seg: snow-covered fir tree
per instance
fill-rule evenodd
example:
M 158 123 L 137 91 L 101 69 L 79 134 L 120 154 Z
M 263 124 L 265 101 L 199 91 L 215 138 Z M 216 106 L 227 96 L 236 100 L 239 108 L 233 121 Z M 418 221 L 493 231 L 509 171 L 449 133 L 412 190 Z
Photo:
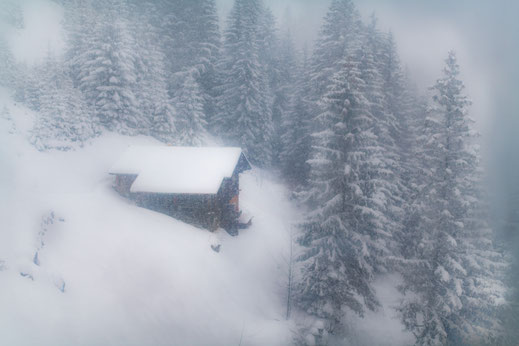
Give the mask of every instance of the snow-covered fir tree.
M 375 309 L 379 303 L 370 284 L 378 267 L 377 258 L 386 255 L 385 239 L 389 236 L 382 229 L 383 220 L 373 201 L 373 183 L 370 179 L 369 163 L 370 145 L 375 138 L 371 130 L 374 120 L 369 108 L 369 103 L 362 92 L 366 84 L 361 78 L 359 49 L 352 49 L 350 55 L 343 60 L 342 67 L 332 78 L 332 82 L 321 102 L 324 111 L 315 118 L 317 131 L 313 133 L 313 150 L 309 163 L 311 167 L 310 180 L 310 187 L 307 198 L 312 211 L 307 222 L 302 225 L 302 233 L 301 244 L 307 248 L 303 257 L 303 280 L 300 286 L 300 298 L 301 307 L 311 314 L 324 319 L 329 323 L 328 330 L 334 334 L 340 331 L 342 318 L 348 309 L 360 314 L 366 309 Z
M 402 208 L 404 203 L 402 194 L 401 173 L 401 166 L 400 149 L 396 143 L 400 138 L 401 134 L 399 130 L 403 121 L 400 113 L 393 113 L 388 106 L 388 97 L 385 92 L 384 81 L 384 60 L 381 55 L 382 48 L 384 43 L 384 38 L 376 27 L 376 19 L 372 16 L 372 21 L 363 31 L 363 45 L 360 69 L 362 78 L 365 82 L 364 94 L 370 105 L 370 111 L 374 118 L 372 133 L 375 137 L 369 153 L 371 167 L 369 173 L 373 182 L 373 189 L 372 194 L 377 210 L 384 215 L 384 231 L 390 234 L 394 241 L 398 238 L 397 234 L 400 229 L 399 224 L 403 214 Z M 395 64 L 394 69 L 399 70 L 400 66 Z M 392 256 L 398 256 L 395 252 Z
M 165 56 L 165 68 L 168 84 L 168 89 L 171 95 L 183 85 L 177 83 L 178 79 L 175 74 L 190 71 L 194 74 L 201 90 L 201 94 L 204 100 L 204 111 L 209 119 L 213 117 L 215 110 L 215 99 L 217 91 L 218 80 L 216 67 L 220 57 L 221 40 L 219 26 L 219 20 L 215 0 L 195 0 L 149 1 L 135 1 L 139 9 L 147 4 L 148 21 L 159 34 L 157 41 Z
M 199 86 L 195 79 L 191 73 L 186 73 L 184 77 L 184 81 L 181 88 L 177 90 L 173 98 L 173 103 L 176 109 L 176 116 L 175 120 L 176 128 L 176 142 L 181 145 L 190 146 L 202 146 L 207 135 L 207 124 L 205 117 L 203 106 L 203 99 L 201 95 Z
M 196 79 L 200 87 L 200 93 L 203 98 L 205 115 L 207 119 L 212 119 L 216 111 L 216 101 L 218 80 L 217 71 L 217 65 L 220 58 L 221 38 L 219 27 L 219 20 L 216 5 L 214 0 L 201 0 L 197 8 L 195 18 L 199 18 L 196 23 L 198 60 L 196 65 L 198 72 L 198 76 Z
M 25 83 L 22 82 L 20 76 L 22 72 L 15 60 L 9 43 L 7 34 L 11 30 L 18 30 L 23 28 L 24 24 L 23 14 L 21 5 L 18 1 L 10 0 L 5 0 L 0 3 L 0 86 L 8 87 L 16 90 L 17 94 L 16 97 L 20 100 L 24 98 L 23 89 Z
M 502 257 L 494 248 L 492 234 L 485 222 L 479 189 L 481 182 L 478 157 L 474 149 L 471 121 L 466 113 L 469 102 L 463 93 L 464 85 L 459 79 L 459 68 L 454 53 L 450 52 L 447 59 L 443 77 L 438 80 L 434 87 L 433 107 L 427 120 L 423 157 L 427 182 L 422 188 L 416 201 L 415 218 L 407 231 L 415 233 L 412 237 L 414 241 L 407 244 L 416 246 L 411 250 L 414 254 L 407 259 L 402 290 L 406 293 L 412 293 L 400 308 L 404 324 L 416 336 L 416 345 L 455 345 L 472 344 L 483 341 L 499 331 L 499 324 L 494 312 L 502 298 L 505 290 L 499 277 L 504 263 Z
M 259 42 L 260 25 L 264 9 L 260 0 L 236 0 L 229 16 L 226 30 L 222 60 L 220 68 L 221 74 L 220 94 L 217 102 L 218 111 L 212 123 L 215 130 L 231 144 L 238 145 L 244 148 L 250 160 L 256 164 L 267 165 L 271 163 L 272 152 L 271 143 L 273 131 L 269 92 L 268 77 L 259 58 L 260 40 Z
M 138 63 L 135 65 L 138 84 L 134 95 L 138 99 L 141 122 L 141 133 L 152 135 L 167 142 L 171 142 L 174 135 L 172 128 L 168 129 L 173 120 L 168 118 L 173 114 L 169 111 L 173 108 L 167 105 L 172 103 L 168 90 L 168 81 L 169 75 L 166 70 L 166 59 L 163 49 L 159 46 L 160 36 L 158 29 L 148 21 L 153 18 L 153 14 L 156 9 L 153 3 L 145 1 L 134 5 L 131 8 L 133 13 L 132 18 L 133 26 L 133 30 L 136 34 L 135 40 L 136 50 L 138 53 Z M 156 123 L 160 117 L 164 123 L 162 124 Z
M 282 136 L 286 129 L 284 125 L 288 125 L 287 119 L 290 108 L 293 103 L 294 91 L 297 87 L 295 82 L 298 70 L 296 53 L 290 33 L 288 29 L 283 38 L 280 42 L 276 60 L 277 71 L 275 80 L 272 83 L 273 98 L 272 105 L 272 117 L 274 130 L 272 139 L 273 153 L 273 166 L 280 167 L 286 164 L 281 157 L 283 149 Z
M 81 92 L 74 86 L 71 78 L 61 67 L 62 63 L 51 57 L 49 57 L 42 68 L 45 70 L 42 94 L 40 101 L 41 105 L 38 117 L 31 132 L 31 142 L 37 149 L 42 151 L 51 149 L 64 150 L 68 150 L 83 146 L 85 142 L 97 135 L 99 131 L 94 120 L 93 110 L 86 102 Z
M 510 265 L 507 269 L 505 281 L 510 289 L 507 295 L 507 304 L 502 307 L 500 315 L 504 330 L 502 337 L 496 344 L 501 344 L 507 346 L 513 346 L 519 339 L 519 329 L 515 326 L 519 325 L 519 186 L 516 184 L 507 186 L 503 200 L 501 221 L 502 219 L 502 236 L 506 241 L 506 248 L 510 255 Z M 517 161 L 506 162 L 507 169 L 507 174 L 511 174 L 510 182 L 519 181 L 519 166 Z
M 326 91 L 332 76 L 338 69 L 338 65 L 344 57 L 346 48 L 348 44 L 347 37 L 351 37 L 351 32 L 358 30 L 360 23 L 360 16 L 351 0 L 333 0 L 325 17 L 320 31 L 319 38 L 316 42 L 310 65 L 312 90 L 313 97 L 318 100 Z
M 147 128 L 145 120 L 139 111 L 139 101 L 136 97 L 137 81 L 137 67 L 140 62 L 140 58 L 134 49 L 135 45 L 134 36 L 131 30 L 130 25 L 125 16 L 128 12 L 127 5 L 123 0 L 111 2 L 103 12 L 97 12 L 97 24 L 91 37 L 77 59 L 77 63 L 80 67 L 78 79 L 79 86 L 85 95 L 88 102 L 95 109 L 95 113 L 102 125 L 109 130 L 127 134 L 136 134 L 143 128 Z
M 166 98 L 157 99 L 158 103 L 157 102 L 154 107 L 152 121 L 152 126 L 150 130 L 152 136 L 161 141 L 168 144 L 177 144 L 176 116 L 176 110 L 170 101 Z
M 307 162 L 310 156 L 311 146 L 311 119 L 309 95 L 310 90 L 307 53 L 305 49 L 303 55 L 303 59 L 296 70 L 296 76 L 293 82 L 294 87 L 293 96 L 290 101 L 289 109 L 283 115 L 281 128 L 282 132 L 281 138 L 282 150 L 280 154 L 281 170 L 285 178 L 296 191 L 307 185 L 309 173 L 309 166 Z
M 278 95 L 278 90 L 281 86 L 283 77 L 280 75 L 283 73 L 281 63 L 281 43 L 278 37 L 278 32 L 276 19 L 269 8 L 262 6 L 262 12 L 260 15 L 257 33 L 258 51 L 258 60 L 266 77 L 268 85 L 267 94 L 269 106 L 273 115 L 273 135 L 272 139 L 273 159 L 278 155 L 274 150 L 277 143 L 275 133 L 280 122 L 275 117 L 276 98 Z
M 16 69 L 16 64 L 10 48 L 6 40 L 0 35 L 0 85 L 8 87 L 15 87 L 16 85 L 15 77 Z

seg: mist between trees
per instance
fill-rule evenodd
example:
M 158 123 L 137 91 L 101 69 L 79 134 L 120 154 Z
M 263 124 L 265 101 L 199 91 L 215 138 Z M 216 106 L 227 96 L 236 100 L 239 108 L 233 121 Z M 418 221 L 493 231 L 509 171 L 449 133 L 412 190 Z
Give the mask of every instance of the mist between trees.
M 401 278 L 400 292 L 403 298 L 396 309 L 404 327 L 414 335 L 416 345 L 513 344 L 519 339 L 517 305 L 511 304 L 510 253 L 496 241 L 494 229 L 490 228 L 477 140 L 455 53 L 446 51 L 445 66 L 436 83 L 426 93 L 419 93 L 401 66 L 393 36 L 378 29 L 376 17 L 363 21 L 351 0 L 332 0 L 313 49 L 295 50 L 290 31 L 279 31 L 275 16 L 258 0 L 236 0 L 221 30 L 214 0 L 139 1 L 127 0 L 94 1 L 59 0 L 64 12 L 62 24 L 66 35 L 66 52 L 58 57 L 50 51 L 43 64 L 28 67 L 15 61 L 5 40 L 0 41 L 0 70 L 2 83 L 14 90 L 15 99 L 40 114 L 28 139 L 41 151 L 74 150 L 107 131 L 124 134 L 152 136 L 167 144 L 200 146 L 215 142 L 242 147 L 252 164 L 276 172 L 292 190 L 294 203 L 308 211 L 293 232 L 295 261 L 290 261 L 290 282 L 286 318 L 303 315 L 312 317 L 320 328 L 300 328 L 294 338 L 296 344 L 341 344 L 349 340 L 345 316 L 378 309 L 380 303 L 372 284 L 377 277 L 396 272 Z M 18 29 L 24 25 L 20 7 L 14 2 L 3 2 L 3 21 Z M 517 210 L 510 211 L 507 226 L 517 230 Z

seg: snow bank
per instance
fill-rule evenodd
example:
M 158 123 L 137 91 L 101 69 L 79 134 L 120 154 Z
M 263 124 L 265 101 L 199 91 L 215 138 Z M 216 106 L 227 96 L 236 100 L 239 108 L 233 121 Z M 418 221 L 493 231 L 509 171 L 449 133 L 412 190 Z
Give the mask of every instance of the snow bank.
M 27 141 L 28 131 L 36 114 L 12 102 L 5 91 L 0 89 L 0 111 L 6 106 L 13 120 L 0 118 L 0 243 L 0 345 L 239 345 L 290 345 L 296 328 L 295 322 L 283 320 L 285 316 L 291 224 L 300 217 L 286 198 L 286 190 L 265 172 L 254 170 L 241 174 L 240 204 L 246 218 L 254 216 L 252 227 L 241 232 L 238 237 L 230 237 L 224 231 L 212 233 L 183 223 L 164 215 L 140 208 L 115 193 L 111 188 L 112 180 L 108 173 L 111 166 L 130 145 L 155 146 L 160 144 L 149 137 L 126 137 L 107 133 L 79 151 L 38 153 Z M 398 297 L 393 280 L 382 280 L 377 290 L 383 301 L 382 311 L 367 314 L 365 319 L 352 318 L 349 324 L 358 333 L 357 345 L 401 345 L 410 340 L 390 308 Z M 219 253 L 212 250 L 220 244 Z
M 164 215 L 140 208 L 117 195 L 111 188 L 112 179 L 108 174 L 109 168 L 129 145 L 158 145 L 150 138 L 105 135 L 79 151 L 40 153 L 29 145 L 24 131 L 8 134 L 6 121 L 0 119 L 0 192 L 2 226 L 0 230 L 0 345 L 234 345 L 286 345 L 290 343 L 292 326 L 284 320 L 283 284 L 286 280 L 285 257 L 288 246 L 287 228 L 294 214 L 281 186 L 264 177 L 261 171 L 253 171 L 242 175 L 241 205 L 247 215 L 254 215 L 253 226 L 236 237 L 230 237 L 224 231 L 213 233 L 190 226 Z M 18 127 L 34 115 L 4 98 L 3 103 L 7 105 Z M 221 245 L 219 254 L 210 248 L 216 244 Z

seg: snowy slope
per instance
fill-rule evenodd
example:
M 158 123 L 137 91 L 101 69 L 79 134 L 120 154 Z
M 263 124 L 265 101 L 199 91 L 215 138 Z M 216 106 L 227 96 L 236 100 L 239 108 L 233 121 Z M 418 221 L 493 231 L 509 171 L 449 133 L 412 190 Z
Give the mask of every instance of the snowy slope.
M 39 153 L 27 143 L 27 132 L 34 114 L 10 101 L 3 91 L 0 97 L 0 107 L 7 105 L 15 122 L 16 132 L 9 134 L 10 122 L 0 118 L 1 206 L 0 257 L 0 345 L 104 345 L 113 344 L 136 345 L 234 345 L 283 345 L 290 344 L 292 326 L 283 320 L 284 306 L 285 258 L 289 240 L 287 231 L 294 213 L 285 197 L 281 186 L 264 177 L 265 173 L 256 170 L 242 175 L 242 207 L 247 215 L 255 216 L 253 226 L 236 237 L 230 237 L 224 232 L 210 233 L 157 213 L 137 207 L 114 192 L 107 171 L 129 144 L 147 145 L 156 143 L 149 138 L 105 135 L 78 151 Z M 221 251 L 217 254 L 210 247 L 221 243 Z
M 137 207 L 113 191 L 108 170 L 129 145 L 157 145 L 156 141 L 146 137 L 128 137 L 107 133 L 81 149 L 68 152 L 38 152 L 29 144 L 30 128 L 36 114 L 11 101 L 6 91 L 0 89 L 0 113 L 6 106 L 13 121 L 0 117 L 0 329 L 0 345 L 239 345 L 289 345 L 300 327 L 307 327 L 315 322 L 293 311 L 296 321 L 285 321 L 287 270 L 291 224 L 302 218 L 287 199 L 285 189 L 265 172 L 255 169 L 242 174 L 240 202 L 245 218 L 253 216 L 253 226 L 232 238 L 223 231 L 212 233 L 186 224 L 161 214 Z M 397 283 L 387 279 L 376 286 L 384 307 L 362 319 L 350 316 L 348 322 L 353 332 L 352 345 L 402 345 L 411 343 L 410 334 L 404 333 L 392 309 L 400 297 L 394 288 Z M 210 246 L 221 244 L 220 253 L 214 252 Z

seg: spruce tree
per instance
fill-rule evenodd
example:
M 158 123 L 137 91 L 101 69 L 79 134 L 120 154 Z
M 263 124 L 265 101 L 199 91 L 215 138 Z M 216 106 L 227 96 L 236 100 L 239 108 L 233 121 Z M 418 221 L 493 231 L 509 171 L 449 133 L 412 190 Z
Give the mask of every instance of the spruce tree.
M 314 99 L 318 100 L 325 93 L 333 74 L 338 70 L 337 66 L 347 53 L 349 42 L 348 38 L 351 37 L 351 33 L 357 30 L 360 24 L 360 16 L 351 0 L 333 0 L 326 15 L 321 29 L 319 34 L 319 38 L 316 42 L 310 66 L 311 74 L 311 83 L 313 87 L 312 91 Z
M 507 303 L 503 308 L 501 312 L 501 318 L 505 332 L 500 341 L 502 345 L 513 346 L 519 338 L 519 331 L 516 327 L 519 323 L 519 232 L 519 188 L 515 185 L 511 190 L 507 192 L 503 229 L 504 235 L 508 241 L 508 249 L 512 255 L 511 264 L 507 271 L 507 283 L 510 288 L 507 297 Z M 519 170 L 516 171 L 515 177 L 517 178 Z
M 95 28 L 92 38 L 80 55 L 77 62 L 80 66 L 79 75 L 79 86 L 85 95 L 89 103 L 95 110 L 96 115 L 102 125 L 109 130 L 127 134 L 138 134 L 141 128 L 146 128 L 145 121 L 139 111 L 139 101 L 136 97 L 137 83 L 137 67 L 140 62 L 140 58 L 135 51 L 135 42 L 126 18 L 127 12 L 126 4 L 121 1 L 115 1 L 103 12 L 98 14 L 99 23 Z
M 250 160 L 254 163 L 265 166 L 270 164 L 272 155 L 271 141 L 273 129 L 272 124 L 272 116 L 269 102 L 268 77 L 259 59 L 259 27 L 263 10 L 262 2 L 255 0 L 236 0 L 229 16 L 225 36 L 223 55 L 220 69 L 221 73 L 221 79 L 220 94 L 218 98 L 218 111 L 213 121 L 214 130 L 225 139 L 227 143 L 240 146 L 245 150 Z
M 280 168 L 287 163 L 282 160 L 283 143 L 282 136 L 286 129 L 284 125 L 288 125 L 288 119 L 291 106 L 293 102 L 294 90 L 298 88 L 296 84 L 296 78 L 298 69 L 296 55 L 291 36 L 288 30 L 280 43 L 276 59 L 277 71 L 275 80 L 272 84 L 273 97 L 272 106 L 272 118 L 274 131 L 272 140 L 273 154 L 273 165 Z
M 434 84 L 433 107 L 427 120 L 423 155 L 425 176 L 427 180 L 417 198 L 415 220 L 408 232 L 417 232 L 418 236 L 414 236 L 415 241 L 409 244 L 415 246 L 403 272 L 404 279 L 403 292 L 412 292 L 414 297 L 404 301 L 401 310 L 404 324 L 416 336 L 416 345 L 472 344 L 483 341 L 499 328 L 495 313 L 496 306 L 502 297 L 504 289 L 499 275 L 504 263 L 501 256 L 494 248 L 492 234 L 481 212 L 484 208 L 480 190 L 479 159 L 474 149 L 471 122 L 466 112 L 470 103 L 463 94 L 464 85 L 459 79 L 459 68 L 454 53 L 450 52 L 447 59 L 443 77 Z
M 16 81 L 15 75 L 16 71 L 16 64 L 13 56 L 9 46 L 6 40 L 0 35 L 0 85 L 10 87 L 15 87 Z
M 153 26 L 159 35 L 158 41 L 166 58 L 165 63 L 166 79 L 168 83 L 168 89 L 171 97 L 182 85 L 183 78 L 174 76 L 178 73 L 182 74 L 188 71 L 194 75 L 200 87 L 200 91 L 204 101 L 204 111 L 209 120 L 213 117 L 215 113 L 218 79 L 217 66 L 220 56 L 221 40 L 219 26 L 219 20 L 215 0 L 171 0 L 149 1 L 136 1 L 136 5 L 141 9 L 147 2 L 149 23 Z
M 309 79 L 308 62 L 306 49 L 303 54 L 303 60 L 296 70 L 293 85 L 295 95 L 291 98 L 289 107 L 283 116 L 281 128 L 282 132 L 281 136 L 282 150 L 280 154 L 281 170 L 287 182 L 291 185 L 294 190 L 300 190 L 307 185 L 309 174 L 309 166 L 307 162 L 310 156 L 311 146 L 311 119 L 309 95 L 310 91 Z
M 198 84 L 192 74 L 187 73 L 184 78 L 183 86 L 175 94 L 173 100 L 176 110 L 176 119 L 175 119 L 177 138 L 177 142 L 182 145 L 191 146 L 201 146 L 204 142 L 207 134 L 206 131 L 207 124 L 203 110 L 203 101 Z
M 377 210 L 384 215 L 384 231 L 391 235 L 394 242 L 393 256 L 399 256 L 396 252 L 398 235 L 401 230 L 399 226 L 403 213 L 403 207 L 404 203 L 403 188 L 400 180 L 401 176 L 401 164 L 400 149 L 396 143 L 401 135 L 399 130 L 403 121 L 399 113 L 393 113 L 388 106 L 388 97 L 386 89 L 393 86 L 385 85 L 383 73 L 384 63 L 381 54 L 383 46 L 383 38 L 376 28 L 376 20 L 372 17 L 372 22 L 361 31 L 363 43 L 360 69 L 362 78 L 365 83 L 364 94 L 370 105 L 370 111 L 374 118 L 372 133 L 375 137 L 369 155 L 371 164 L 370 175 L 373 182 L 373 199 L 376 203 Z M 398 69 L 399 65 L 394 67 Z
M 61 63 L 51 57 L 48 57 L 43 67 L 45 74 L 41 75 L 42 81 L 42 94 L 40 100 L 41 104 L 37 119 L 32 130 L 30 139 L 32 144 L 39 150 L 43 151 L 55 149 L 58 150 L 68 150 L 83 146 L 88 140 L 96 136 L 99 132 L 93 118 L 92 108 L 88 106 L 81 92 L 74 86 L 69 74 L 65 73 Z
M 321 107 L 325 110 L 316 118 L 318 130 L 312 134 L 313 140 L 313 148 L 310 160 L 310 188 L 307 193 L 308 205 L 312 211 L 307 221 L 302 226 L 303 235 L 300 241 L 306 250 L 302 258 L 303 264 L 303 280 L 300 286 L 299 304 L 309 313 L 328 321 L 328 330 L 336 334 L 340 332 L 342 318 L 347 309 L 362 315 L 366 308 L 373 310 L 379 304 L 370 283 L 378 269 L 377 257 L 386 255 L 385 240 L 386 236 L 380 226 L 383 221 L 372 200 L 373 182 L 370 181 L 368 159 L 374 137 L 370 130 L 373 124 L 374 119 L 369 109 L 369 103 L 363 94 L 364 82 L 361 78 L 360 63 L 360 49 L 355 49 L 342 63 L 342 68 L 332 78 L 332 82 L 321 102 Z

